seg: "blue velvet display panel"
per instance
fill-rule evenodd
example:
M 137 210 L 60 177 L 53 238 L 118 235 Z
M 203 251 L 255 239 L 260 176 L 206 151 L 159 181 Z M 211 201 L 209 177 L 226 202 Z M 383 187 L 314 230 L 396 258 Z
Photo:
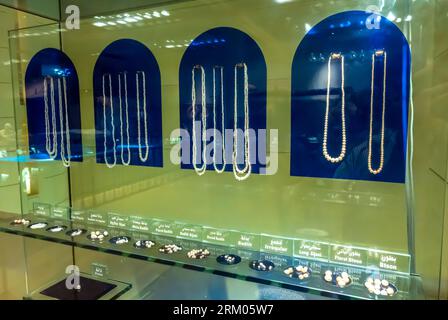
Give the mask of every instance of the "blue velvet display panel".
M 322 21 L 309 31 L 300 44 L 295 54 L 292 67 L 291 164 L 291 175 L 296 176 L 362 180 L 405 183 L 408 108 L 409 100 L 410 50 L 404 35 L 392 22 L 382 16 L 377 16 L 377 28 L 368 28 L 366 22 L 372 15 L 362 11 L 348 11 L 331 16 Z M 325 158 L 323 150 L 325 119 L 327 107 L 328 59 L 334 53 L 340 53 L 344 56 L 346 144 L 346 154 L 342 161 L 333 163 Z M 342 82 L 341 59 L 333 59 L 331 63 L 331 75 L 329 101 L 327 145 L 328 154 L 332 157 L 338 157 L 342 148 L 342 123 L 341 118 L 342 96 Z M 379 173 L 374 174 L 369 169 L 369 145 L 371 140 L 371 170 L 380 169 L 381 159 L 381 145 L 384 146 L 384 164 Z M 383 106 L 383 93 L 385 95 L 384 130 L 382 124 Z M 373 81 L 373 112 L 371 112 L 372 83 Z M 384 144 L 381 143 L 381 134 L 384 131 Z M 375 63 L 371 62 L 375 53 Z M 372 68 L 374 64 L 374 69 L 372 82 Z M 372 134 L 369 133 L 372 122 Z
M 216 128 L 220 135 L 224 133 L 225 158 L 226 162 L 225 171 L 232 171 L 233 135 L 235 114 L 237 118 L 237 127 L 242 134 L 245 127 L 244 86 L 244 70 L 241 66 L 246 63 L 248 79 L 249 124 L 250 138 L 250 159 L 252 166 L 252 173 L 260 173 L 260 168 L 265 167 L 266 153 L 266 140 L 262 130 L 266 128 L 266 97 L 267 75 L 266 64 L 262 51 L 254 40 L 248 35 L 237 29 L 225 27 L 219 27 L 207 31 L 198 36 L 189 46 L 182 59 L 179 72 L 180 112 L 180 128 L 187 130 L 190 136 L 190 151 L 193 146 L 193 131 L 192 85 L 193 87 L 192 71 L 195 66 L 203 66 L 205 73 L 206 111 L 206 127 L 209 132 Z M 198 68 L 195 72 L 196 101 L 195 112 L 195 121 L 201 124 L 198 131 L 198 143 L 203 149 L 203 143 L 200 139 L 202 124 L 202 86 L 201 72 Z M 238 141 L 237 153 L 238 151 L 237 165 L 241 170 L 244 165 L 244 159 L 240 158 L 244 153 L 243 135 L 241 135 Z M 221 137 L 216 143 L 216 148 L 218 153 L 216 166 L 220 171 L 224 168 L 221 160 L 223 155 Z M 193 169 L 193 154 L 191 151 L 188 162 L 183 156 L 181 164 L 181 169 Z M 214 139 L 213 135 L 208 135 L 207 150 L 213 143 Z M 209 157 L 207 164 L 207 170 L 214 170 L 213 162 Z M 196 161 L 198 167 L 202 165 L 204 159 L 197 156 Z M 237 93 L 237 112 L 235 113 L 235 88 Z M 214 113 L 214 88 L 215 86 L 216 113 Z M 224 114 L 222 110 L 221 96 L 223 97 L 224 107 Z M 235 66 L 237 66 L 237 77 L 235 86 Z M 224 116 L 224 131 L 222 127 L 222 116 Z M 215 80 L 214 82 L 213 70 L 215 70 Z M 264 138 L 258 138 L 259 134 Z M 213 155 L 213 150 L 209 155 Z
M 121 39 L 110 44 L 101 53 L 96 63 L 93 76 L 96 141 L 96 157 L 97 163 L 106 163 L 110 166 L 123 165 L 163 167 L 162 128 L 161 101 L 161 78 L 158 64 L 152 52 L 144 45 L 137 41 L 129 39 Z
M 61 51 L 53 48 L 48 48 L 40 51 L 33 56 L 27 68 L 25 78 L 26 99 L 29 143 L 29 151 L 31 159 L 50 159 L 61 160 L 63 154 L 65 160 L 79 162 L 83 161 L 81 127 L 79 85 L 77 73 L 71 60 Z

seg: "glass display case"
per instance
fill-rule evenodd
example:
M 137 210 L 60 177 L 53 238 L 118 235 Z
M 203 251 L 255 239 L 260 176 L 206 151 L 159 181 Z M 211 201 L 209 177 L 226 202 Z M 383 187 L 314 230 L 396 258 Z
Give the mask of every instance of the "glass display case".
M 0 199 L 0 271 L 0 297 L 41 299 L 447 299 L 447 253 L 445 229 L 447 173 L 448 115 L 443 103 L 448 81 L 448 39 L 443 35 L 448 17 L 448 3 L 441 1 L 350 0 L 336 1 L 280 0 L 93 1 L 65 0 L 18 8 L 7 1 L 0 1 L 2 32 L 0 36 Z M 75 286 L 64 288 L 66 278 Z

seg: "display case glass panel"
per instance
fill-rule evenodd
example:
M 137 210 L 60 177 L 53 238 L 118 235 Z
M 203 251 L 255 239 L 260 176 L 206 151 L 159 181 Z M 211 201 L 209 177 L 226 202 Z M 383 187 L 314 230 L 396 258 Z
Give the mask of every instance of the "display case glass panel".
M 298 291 L 311 290 L 314 294 L 344 298 L 379 299 L 437 298 L 443 296 L 442 266 L 447 167 L 446 111 L 441 107 L 447 75 L 441 67 L 447 58 L 448 40 L 441 35 L 448 8 L 443 2 L 387 1 L 226 0 L 196 1 L 137 1 L 125 7 L 117 0 L 104 7 L 101 2 L 70 1 L 79 6 L 81 17 L 79 28 L 72 30 L 64 23 L 65 1 L 61 2 L 61 21 L 8 32 L 12 66 L 15 146 L 10 156 L 0 159 L 1 168 L 16 164 L 20 180 L 20 212 L 4 208 L 0 226 L 2 231 L 74 248 L 70 258 L 87 270 L 107 253 L 117 257 L 102 265 L 114 275 L 112 279 L 134 284 L 125 297 L 145 295 L 134 287 L 143 275 L 131 276 L 117 260 L 126 255 L 130 270 L 144 261 L 154 268 L 174 264 L 193 269 L 251 281 L 276 284 Z M 64 105 L 65 74 L 51 82 L 46 71 L 55 64 L 41 60 L 33 67 L 32 60 L 43 50 L 57 50 L 72 63 L 80 88 L 68 85 L 69 102 Z M 31 222 L 11 224 L 18 213 Z M 60 154 L 70 147 L 73 152 L 64 162 Z M 25 74 L 34 69 L 32 87 Z M 44 157 L 34 157 L 37 142 Z M 375 289 L 374 280 L 387 280 Z

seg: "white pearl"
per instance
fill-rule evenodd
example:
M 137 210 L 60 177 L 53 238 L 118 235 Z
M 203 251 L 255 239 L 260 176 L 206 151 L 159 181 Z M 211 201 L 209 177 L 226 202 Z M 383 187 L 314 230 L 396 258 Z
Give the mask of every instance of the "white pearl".
M 391 287 L 390 287 L 386 289 L 388 295 L 393 296 L 395 294 L 395 290 Z

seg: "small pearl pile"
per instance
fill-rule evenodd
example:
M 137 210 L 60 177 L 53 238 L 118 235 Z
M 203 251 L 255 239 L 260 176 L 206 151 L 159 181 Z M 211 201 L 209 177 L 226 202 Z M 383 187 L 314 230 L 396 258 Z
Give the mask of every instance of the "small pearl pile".
M 119 237 L 115 237 L 109 240 L 113 244 L 120 245 L 127 244 L 130 240 L 130 238 L 125 236 L 117 236 Z
M 134 245 L 136 248 L 141 249 L 147 248 L 148 249 L 152 248 L 155 244 L 155 242 L 148 240 L 138 240 Z
M 187 256 L 191 259 L 203 259 L 207 258 L 210 254 L 210 252 L 206 249 L 194 249 L 187 253 Z
M 297 278 L 300 280 L 304 280 L 310 277 L 311 271 L 307 266 L 302 266 L 300 265 L 296 267 L 290 267 L 284 270 L 284 273 L 288 276 L 292 278 L 296 277 Z
M 47 231 L 54 233 L 58 233 L 63 231 L 67 228 L 64 226 L 55 226 L 48 228 Z
M 165 245 L 160 248 L 159 247 L 159 252 L 167 254 L 170 254 L 175 253 L 182 250 L 182 247 L 178 246 L 174 244 L 169 244 Z
M 235 263 L 236 257 L 232 255 L 226 255 L 225 254 L 224 259 L 227 264 L 231 264 L 230 265 Z
M 341 288 L 343 288 L 351 284 L 352 281 L 351 278 L 347 272 L 338 273 L 338 272 L 333 273 L 332 271 L 328 270 L 325 273 L 324 279 L 326 282 L 334 284 Z
M 92 231 L 90 234 L 90 239 L 93 241 L 103 241 L 105 237 L 107 237 L 109 235 L 107 231 L 102 231 L 96 230 L 98 231 Z
M 217 257 L 217 262 L 224 265 L 235 265 L 241 262 L 241 257 L 237 256 L 239 255 L 229 254 L 225 254 Z
M 29 228 L 34 230 L 38 229 L 42 229 L 46 227 L 49 224 L 42 222 L 40 223 L 36 223 L 29 226 Z
M 13 221 L 12 224 L 15 225 L 25 225 L 25 226 L 30 224 L 31 221 L 26 219 L 17 219 Z
M 250 267 L 255 270 L 260 271 L 265 271 L 263 272 L 271 271 L 274 269 L 274 265 L 272 262 L 265 260 L 261 261 L 257 260 L 251 262 Z
M 67 233 L 68 236 L 73 237 L 79 236 L 86 232 L 85 230 L 81 229 L 74 229 L 68 232 Z
M 382 280 L 378 278 L 374 279 L 370 277 L 366 279 L 365 286 L 368 289 L 369 293 L 377 295 L 386 296 L 392 296 L 396 294 L 396 288 L 392 285 L 386 279 Z

